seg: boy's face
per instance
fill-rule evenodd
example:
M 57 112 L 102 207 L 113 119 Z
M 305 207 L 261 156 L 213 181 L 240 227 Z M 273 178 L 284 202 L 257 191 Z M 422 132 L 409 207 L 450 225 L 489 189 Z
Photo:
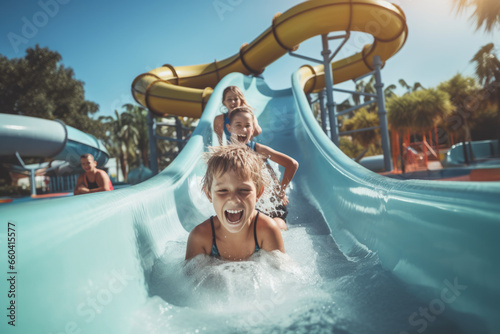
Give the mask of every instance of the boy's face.
M 214 175 L 211 190 L 205 189 L 205 193 L 212 203 L 218 218 L 224 228 L 231 233 L 237 233 L 250 224 L 252 216 L 255 210 L 255 205 L 257 200 L 263 192 L 263 186 L 258 193 L 254 182 L 250 178 L 242 180 L 234 170 L 230 170 L 222 175 Z
M 231 123 L 227 125 L 227 127 L 232 137 L 242 143 L 247 143 L 252 137 L 254 131 L 253 122 L 253 115 L 245 112 L 238 112 L 237 114 L 233 115 Z
M 91 157 L 86 157 L 88 158 L 83 158 L 79 161 L 81 161 L 81 165 L 85 172 L 90 172 L 95 170 L 97 165 L 96 161 Z
M 230 111 L 231 111 L 236 108 L 241 106 L 241 99 L 234 93 L 230 91 L 228 91 L 225 96 L 223 101 L 223 105 Z

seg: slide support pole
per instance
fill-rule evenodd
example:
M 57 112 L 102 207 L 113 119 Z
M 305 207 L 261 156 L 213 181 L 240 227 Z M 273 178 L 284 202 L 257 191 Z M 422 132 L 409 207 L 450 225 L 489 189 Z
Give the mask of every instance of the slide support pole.
M 151 112 L 149 110 L 147 118 L 147 122 L 149 138 L 149 156 L 150 168 L 154 175 L 158 174 L 158 164 L 157 155 L 156 138 L 154 128 L 154 120 Z
M 330 52 L 328 43 L 329 39 L 327 34 L 321 35 L 322 39 L 322 43 L 323 49 L 321 53 L 323 57 L 323 62 L 325 77 L 325 82 L 327 102 L 327 107 L 329 115 L 330 124 L 331 138 L 335 145 L 339 146 L 339 131 L 337 123 L 336 106 L 333 97 L 333 78 L 331 66 Z
M 383 88 L 384 85 L 381 78 L 381 70 L 382 62 L 380 56 L 374 56 L 373 63 L 375 70 L 375 78 L 376 82 L 375 85 L 377 96 L 378 109 L 378 113 L 380 124 L 380 129 L 382 145 L 384 161 L 384 167 L 386 172 L 389 172 L 393 170 L 392 163 L 389 137 L 388 130 L 387 112 L 385 106 L 385 98 Z

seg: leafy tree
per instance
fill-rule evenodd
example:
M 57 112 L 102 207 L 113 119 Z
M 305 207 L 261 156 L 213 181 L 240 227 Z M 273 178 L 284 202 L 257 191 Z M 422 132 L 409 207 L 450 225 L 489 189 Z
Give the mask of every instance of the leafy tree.
M 399 143 L 401 155 L 404 149 L 403 142 L 409 146 L 409 137 L 411 133 L 422 133 L 422 142 L 426 142 L 426 138 L 425 133 L 435 128 L 438 123 L 448 115 L 453 109 L 448 93 L 435 89 L 423 89 L 417 90 L 399 97 L 394 97 L 387 102 L 387 107 L 388 113 L 387 117 L 390 129 L 395 132 L 400 139 Z M 422 145 L 425 162 L 427 162 L 426 145 Z M 402 167 L 404 171 L 403 163 Z
M 342 151 L 346 155 L 351 158 L 354 158 L 358 156 L 364 151 L 364 147 L 363 147 L 358 143 L 345 136 L 341 136 L 339 139 L 339 147 Z
M 432 89 L 424 89 L 413 92 L 415 104 L 413 111 L 415 114 L 414 119 L 414 123 L 412 127 L 416 132 L 423 132 L 432 130 L 437 124 L 451 113 L 454 108 L 451 103 L 450 98 L 448 94 L 439 90 L 431 88 Z
M 379 119 L 377 114 L 373 112 L 369 112 L 366 108 L 360 108 L 353 117 L 344 121 L 342 127 L 342 131 L 349 131 L 359 129 L 364 129 L 379 126 Z M 361 145 L 364 149 L 356 158 L 355 160 L 358 161 L 369 151 L 371 145 L 375 143 L 380 141 L 380 132 L 377 128 L 377 130 L 368 130 L 357 132 L 351 134 L 353 141 Z
M 471 140 L 470 122 L 477 109 L 478 104 L 476 102 L 479 87 L 473 77 L 464 77 L 460 74 L 456 74 L 453 78 L 438 85 L 438 89 L 449 94 L 451 103 L 455 106 L 454 110 L 442 124 L 447 131 L 452 133 L 456 133 L 463 129 L 465 134 L 464 139 L 467 141 Z
M 101 119 L 106 122 L 107 134 L 106 139 L 104 140 L 106 148 L 111 155 L 118 158 L 121 170 L 125 181 L 127 180 L 129 157 L 135 157 L 137 142 L 137 131 L 132 123 L 132 116 L 125 112 L 120 115 L 116 109 L 115 112 L 115 118 L 108 116 Z
M 472 60 L 470 60 L 476 64 L 476 75 L 483 88 L 482 91 L 482 99 L 488 104 L 496 104 L 497 110 L 497 120 L 496 124 L 497 130 L 497 138 L 500 145 L 500 61 L 494 52 L 494 43 L 489 43 L 481 48 L 474 56 Z
M 419 88 L 424 89 L 424 88 L 419 82 L 415 82 L 412 87 L 403 79 L 399 79 L 398 83 L 405 89 L 408 91 L 404 94 L 408 94 L 417 91 Z
M 134 141 L 140 157 L 140 161 L 136 161 L 134 164 L 137 168 L 141 162 L 147 167 L 149 167 L 149 138 L 147 120 L 148 110 L 141 106 L 137 105 L 130 104 L 126 104 L 122 107 L 124 107 L 126 111 L 130 118 L 130 124 L 135 130 L 131 135 L 135 137 Z
M 494 31 L 495 27 L 500 26 L 500 2 L 497 0 L 454 0 L 454 8 L 456 8 L 458 14 L 464 10 L 469 7 L 474 7 L 474 12 L 471 16 L 471 18 L 476 24 L 476 30 L 478 30 L 484 25 L 485 31 L 490 32 Z
M 418 90 L 400 97 L 394 97 L 387 102 L 388 116 L 389 127 L 393 130 L 403 132 L 405 131 L 418 132 L 431 130 L 439 121 L 447 116 L 453 109 L 448 93 L 435 89 Z
M 98 105 L 84 99 L 84 83 L 75 78 L 73 70 L 64 66 L 60 63 L 62 58 L 60 54 L 47 48 L 40 48 L 37 44 L 34 48 L 27 48 L 25 58 L 8 59 L 0 54 L 0 112 L 5 113 L 38 117 L 46 119 L 58 119 L 71 126 L 102 138 L 104 129 L 99 121 L 88 118 L 98 111 Z

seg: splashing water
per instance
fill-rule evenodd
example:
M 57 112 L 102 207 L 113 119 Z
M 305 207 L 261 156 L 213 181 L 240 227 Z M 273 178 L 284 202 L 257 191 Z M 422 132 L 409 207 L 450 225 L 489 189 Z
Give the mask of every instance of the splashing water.
M 184 259 L 186 240 L 167 243 L 164 253 L 155 263 L 148 284 L 150 296 L 148 303 L 134 316 L 131 333 L 211 333 L 215 332 L 286 333 L 417 333 L 408 320 L 408 316 L 426 304 L 414 297 L 400 281 L 381 268 L 376 254 L 360 250 L 356 257 L 347 257 L 339 250 L 331 236 L 310 234 L 307 227 L 292 225 L 283 235 L 287 253 L 259 251 L 246 261 L 238 262 L 227 262 L 208 256 L 200 255 L 187 262 Z M 443 315 L 428 325 L 425 333 L 461 332 Z
M 260 211 L 269 215 L 273 212 L 276 216 L 281 216 L 286 212 L 278 207 L 281 203 L 281 199 L 276 195 L 279 193 L 281 186 L 279 181 L 281 177 L 281 173 L 280 172 L 277 164 L 271 161 L 267 161 L 265 165 L 263 176 L 265 180 L 268 185 L 264 190 L 263 194 L 259 199 L 256 204 L 256 208 Z M 293 189 L 292 183 L 290 183 L 287 190 Z
M 418 300 L 409 288 L 387 271 L 381 267 L 377 256 L 362 245 L 354 245 L 347 256 L 339 250 L 320 212 L 310 209 L 306 199 L 300 196 L 300 192 L 294 191 L 292 195 L 288 218 L 288 231 L 282 232 L 286 253 L 259 251 L 246 261 L 238 262 L 227 262 L 209 256 L 199 255 L 189 261 L 184 261 L 187 233 L 178 240 L 167 242 L 162 256 L 157 259 L 147 280 L 150 298 L 132 319 L 131 333 L 237 333 L 337 333 L 368 334 L 391 333 L 421 333 L 422 328 L 409 321 L 409 316 L 428 306 L 431 300 Z M 457 318 L 451 309 L 447 309 L 444 313 L 426 322 L 425 333 L 462 333 L 450 319 Z M 418 316 L 415 320 L 422 324 L 425 318 Z

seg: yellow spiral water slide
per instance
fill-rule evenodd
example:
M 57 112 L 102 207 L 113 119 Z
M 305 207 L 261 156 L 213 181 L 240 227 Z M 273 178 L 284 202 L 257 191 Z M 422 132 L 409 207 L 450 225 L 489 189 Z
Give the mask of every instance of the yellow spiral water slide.
M 383 63 L 398 51 L 406 41 L 408 32 L 404 13 L 398 6 L 382 0 L 309 0 L 295 6 L 284 13 L 275 15 L 269 28 L 249 44 L 243 44 L 238 53 L 226 59 L 206 64 L 174 67 L 168 64 L 137 76 L 132 84 L 132 93 L 136 101 L 158 115 L 166 114 L 199 118 L 216 84 L 226 75 L 233 72 L 258 75 L 269 65 L 285 54 L 297 48 L 300 43 L 312 37 L 337 31 L 357 31 L 371 34 L 374 40 L 372 44 L 360 46 L 361 52 L 332 63 L 333 81 L 337 83 L 356 78 L 373 70 L 373 57 L 379 55 Z M 325 86 L 323 65 L 312 66 L 306 65 L 300 69 L 301 78 L 305 92 L 317 92 Z

